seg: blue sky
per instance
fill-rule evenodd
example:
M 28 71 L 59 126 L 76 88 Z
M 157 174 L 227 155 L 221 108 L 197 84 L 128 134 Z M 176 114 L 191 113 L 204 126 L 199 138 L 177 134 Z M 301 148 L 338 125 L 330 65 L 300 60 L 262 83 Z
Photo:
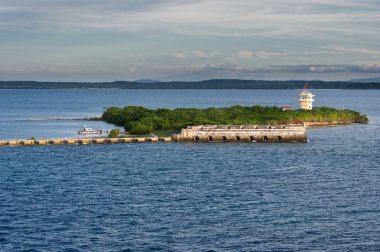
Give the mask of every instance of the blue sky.
M 218 78 L 263 79 L 304 79 L 341 80 L 380 76 L 380 0 L 374 0 L 210 0 L 27 0 L 0 0 L 0 80 L 82 81 L 105 81 L 146 79 L 169 80 L 198 80 Z

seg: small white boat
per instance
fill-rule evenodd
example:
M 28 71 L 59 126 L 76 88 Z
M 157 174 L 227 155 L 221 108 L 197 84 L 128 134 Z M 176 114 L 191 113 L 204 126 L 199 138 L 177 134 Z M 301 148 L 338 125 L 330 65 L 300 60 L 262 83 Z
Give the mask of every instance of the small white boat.
M 108 134 L 108 130 L 96 130 L 88 127 L 84 127 L 84 128 L 78 131 L 77 133 L 80 134 L 85 134 L 83 135 L 92 134 Z

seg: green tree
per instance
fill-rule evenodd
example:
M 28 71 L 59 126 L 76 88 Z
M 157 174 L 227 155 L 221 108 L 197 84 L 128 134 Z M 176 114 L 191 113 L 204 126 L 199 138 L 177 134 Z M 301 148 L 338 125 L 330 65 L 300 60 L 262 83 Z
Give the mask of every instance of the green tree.
M 150 125 L 145 124 L 142 122 L 133 122 L 131 123 L 130 124 L 131 129 L 130 127 L 129 133 L 133 135 L 143 135 L 148 134 L 153 131 L 153 127 Z
M 109 132 L 109 133 L 108 137 L 111 138 L 117 138 L 119 136 L 120 132 L 121 131 L 117 128 L 113 129 Z

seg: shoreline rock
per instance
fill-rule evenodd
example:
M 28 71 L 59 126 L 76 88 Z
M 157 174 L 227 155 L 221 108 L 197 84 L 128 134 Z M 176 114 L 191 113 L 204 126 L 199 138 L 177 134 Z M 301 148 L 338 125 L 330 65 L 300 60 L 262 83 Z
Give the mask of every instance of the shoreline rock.
M 304 122 L 306 127 L 309 128 L 324 127 L 341 126 L 346 126 L 354 124 L 368 124 L 366 123 L 348 122 L 344 122 L 335 121 L 331 122 Z

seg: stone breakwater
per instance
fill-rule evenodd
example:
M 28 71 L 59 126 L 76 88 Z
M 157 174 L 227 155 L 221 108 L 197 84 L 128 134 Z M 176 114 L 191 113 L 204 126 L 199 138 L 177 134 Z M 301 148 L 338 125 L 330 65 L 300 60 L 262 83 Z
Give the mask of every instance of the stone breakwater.
M 302 123 L 298 124 L 282 125 L 213 125 L 193 126 L 189 126 L 186 128 L 181 130 L 181 133 L 172 135 L 173 141 L 203 142 L 307 142 L 306 126 Z
M 4 140 L 0 141 L 0 146 L 23 146 L 46 145 L 69 145 L 92 144 L 110 144 L 133 143 L 157 142 L 171 142 L 173 138 L 169 137 L 139 137 L 135 138 L 77 138 L 55 139 L 49 139 L 27 140 L 9 140 L 11 141 Z
M 307 142 L 306 126 L 303 124 L 277 125 L 212 125 L 190 126 L 181 130 L 180 134 L 174 134 L 170 137 L 156 137 L 102 138 L 77 138 L 55 139 L 20 140 L 6 140 L 0 141 L 0 146 L 22 146 L 45 145 L 65 145 L 88 144 L 109 144 L 159 142 L 245 142 Z

